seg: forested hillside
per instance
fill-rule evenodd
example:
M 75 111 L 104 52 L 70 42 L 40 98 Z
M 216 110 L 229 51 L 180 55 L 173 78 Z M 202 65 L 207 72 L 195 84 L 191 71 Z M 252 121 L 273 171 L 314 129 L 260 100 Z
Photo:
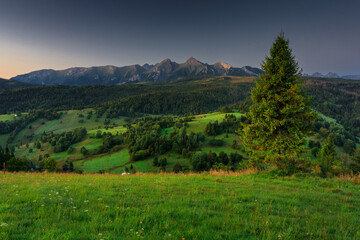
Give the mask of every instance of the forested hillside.
M 0 78 L 0 90 L 7 89 L 15 88 L 28 87 L 36 86 L 36 84 L 26 83 L 13 80 L 8 80 Z
M 120 173 L 126 171 L 156 172 L 162 170 L 170 171 L 205 170 L 212 168 L 229 169 L 240 169 L 249 167 L 248 154 L 244 147 L 241 130 L 242 124 L 248 122 L 244 115 L 252 103 L 249 97 L 251 88 L 255 85 L 252 77 L 221 77 L 211 78 L 206 77 L 193 79 L 191 78 L 164 85 L 134 84 L 115 86 L 102 86 L 98 85 L 74 87 L 66 86 L 41 86 L 33 88 L 0 91 L 0 112 L 9 114 L 0 115 L 0 145 L 20 158 L 28 159 L 27 167 L 42 168 L 45 160 L 55 159 L 45 165 L 68 171 L 101 172 Z M 325 139 L 329 137 L 333 139 L 334 148 L 340 158 L 344 153 L 346 166 L 350 167 L 350 156 L 354 155 L 359 134 L 359 102 L 360 82 L 347 80 L 308 79 L 303 87 L 311 98 L 312 106 L 320 115 L 316 121 L 310 135 L 307 139 L 307 152 L 304 156 L 316 159 L 322 147 L 327 145 Z
M 6 90 L 0 91 L 0 114 L 23 112 L 27 112 L 34 109 L 49 110 L 58 110 L 81 109 L 92 107 L 96 109 L 97 114 L 104 114 L 110 118 L 118 116 L 134 116 L 139 113 L 160 114 L 199 114 L 215 110 L 221 106 L 238 103 L 250 97 L 250 88 L 254 86 L 253 77 L 219 77 L 211 78 L 191 78 L 164 85 L 134 84 L 115 86 L 107 86 L 97 85 L 73 87 L 67 86 L 42 86 L 31 88 Z M 360 82 L 355 80 L 336 80 L 311 78 L 302 86 L 312 98 L 311 102 L 314 109 L 327 116 L 332 117 L 358 135 L 360 134 L 360 95 Z

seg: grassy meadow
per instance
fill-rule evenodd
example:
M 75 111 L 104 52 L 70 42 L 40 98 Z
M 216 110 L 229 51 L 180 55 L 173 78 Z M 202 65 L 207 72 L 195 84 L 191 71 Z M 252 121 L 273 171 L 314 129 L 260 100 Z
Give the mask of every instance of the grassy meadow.
M 123 125 L 125 122 L 126 116 L 111 120 L 111 125 L 116 125 L 110 128 L 105 128 L 105 117 L 96 119 L 94 114 L 89 120 L 86 115 L 93 109 L 85 109 L 83 110 L 74 110 L 64 111 L 59 119 L 49 121 L 44 119 L 39 119 L 29 124 L 15 136 L 12 145 L 16 144 L 20 146 L 15 148 L 15 156 L 25 158 L 30 160 L 37 161 L 39 157 L 48 154 L 56 160 L 60 170 L 65 161 L 72 161 L 76 169 L 80 169 L 87 173 L 98 173 L 99 171 L 109 173 L 120 173 L 124 172 L 125 168 L 132 166 L 138 171 L 146 173 L 149 172 L 160 172 L 159 168 L 153 166 L 152 162 L 155 157 L 150 157 L 141 161 L 131 163 L 128 151 L 125 147 L 117 152 L 98 155 L 85 156 L 79 151 L 83 146 L 91 153 L 97 148 L 102 145 L 102 139 L 90 138 L 100 131 L 103 133 L 111 132 L 113 134 L 122 133 L 127 130 Z M 87 137 L 80 142 L 71 145 L 73 150 L 70 154 L 66 151 L 54 154 L 53 147 L 46 143 L 42 143 L 40 150 L 35 147 L 34 143 L 40 140 L 40 137 L 43 132 L 53 132 L 56 134 L 72 130 L 79 127 L 85 127 L 88 132 Z M 218 112 L 208 113 L 209 114 L 196 115 L 194 120 L 189 122 L 188 133 L 193 132 L 204 132 L 205 127 L 209 122 L 222 121 L 226 114 Z M 222 151 L 228 153 L 240 151 L 231 148 L 230 146 L 234 140 L 241 142 L 238 135 L 232 134 L 221 134 L 215 139 L 221 139 L 225 142 L 225 146 L 215 147 L 209 145 L 209 140 L 213 138 L 207 136 L 205 142 L 199 151 L 212 151 L 218 154 Z M 165 170 L 172 171 L 174 165 L 178 162 L 187 167 L 191 168 L 191 163 L 181 155 L 170 152 L 157 157 L 162 158 L 167 158 L 168 164 Z M 0 145 L 5 146 L 9 135 L 0 135 Z M 170 134 L 173 130 L 173 126 L 163 130 L 162 134 Z M 239 117 L 243 114 L 238 113 L 234 113 L 235 117 Z M 0 117 L 5 118 L 10 117 L 10 115 L 0 115 Z
M 122 174 L 126 168 L 133 166 L 137 172 L 150 173 L 160 172 L 160 168 L 153 166 L 154 155 L 137 162 L 130 161 L 130 156 L 127 148 L 124 144 L 117 152 L 110 152 L 98 155 L 91 154 L 102 145 L 103 139 L 93 138 L 99 130 L 103 133 L 110 132 L 115 135 L 126 131 L 124 125 L 126 117 L 121 117 L 111 120 L 112 128 L 106 128 L 104 123 L 105 117 L 97 119 L 94 114 L 88 119 L 88 113 L 94 109 L 86 109 L 82 110 L 74 110 L 64 111 L 59 119 L 48 121 L 50 120 L 39 119 L 29 124 L 16 135 L 11 145 L 17 145 L 14 150 L 17 157 L 25 158 L 37 162 L 39 158 L 48 154 L 56 160 L 60 170 L 66 161 L 71 161 L 76 169 L 88 173 L 96 173 L 100 172 Z M 72 130 L 79 127 L 86 127 L 88 134 L 82 141 L 71 145 L 73 150 L 70 152 L 66 151 L 58 153 L 54 153 L 54 147 L 47 143 L 41 143 L 41 149 L 35 147 L 35 141 L 40 141 L 40 137 L 43 132 L 53 132 L 57 134 Z M 234 140 L 241 145 L 242 141 L 241 136 L 231 133 L 223 133 L 215 137 L 206 136 L 205 140 L 197 151 L 207 152 L 211 151 L 217 154 L 224 152 L 228 154 L 233 153 L 238 153 L 248 158 L 245 152 L 231 147 Z M 205 128 L 208 123 L 217 121 L 220 122 L 225 118 L 226 113 L 215 112 L 205 114 L 195 115 L 193 120 L 188 123 L 187 132 L 203 133 Z M 186 168 L 191 170 L 192 166 L 189 159 L 171 151 L 165 154 L 157 156 L 159 159 L 166 158 L 168 163 L 166 167 L 166 171 L 172 171 L 174 165 L 178 162 Z M 209 141 L 214 138 L 224 140 L 224 146 L 210 146 Z M 0 145 L 5 146 L 10 134 L 0 135 Z M 162 130 L 162 134 L 169 134 L 174 130 L 174 126 Z M 85 156 L 79 151 L 84 146 L 90 153 L 90 155 Z M 309 139 L 317 141 L 323 141 L 319 137 L 311 136 Z M 334 120 L 323 115 L 320 115 L 329 122 L 334 122 Z M 0 115 L 0 118 L 14 117 L 11 115 Z M 314 160 L 314 157 L 310 153 L 303 156 L 308 157 Z M 235 112 L 234 114 L 238 119 L 243 114 Z M 336 149 L 341 154 L 343 149 Z
M 0 121 L 11 121 L 15 119 L 16 117 L 15 118 L 14 114 L 3 114 L 5 115 L 0 115 Z
M 274 177 L 267 173 L 236 173 L 228 174 L 212 172 L 200 174 L 146 174 L 125 176 L 113 175 L 37 174 L 24 173 L 18 174 L 0 174 L 0 239 L 165 239 L 360 239 L 360 177 L 351 179 L 341 178 L 324 179 L 300 175 L 291 177 Z

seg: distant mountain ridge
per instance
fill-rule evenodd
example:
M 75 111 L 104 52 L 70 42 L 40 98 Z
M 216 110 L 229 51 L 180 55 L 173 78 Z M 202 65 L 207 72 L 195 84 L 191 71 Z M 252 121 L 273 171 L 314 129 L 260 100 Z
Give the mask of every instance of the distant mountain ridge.
M 356 80 L 360 80 L 360 75 L 347 75 L 341 76 L 336 73 L 332 72 L 330 72 L 325 75 L 319 72 L 316 72 L 312 74 L 303 74 L 303 76 L 310 77 L 327 78 L 338 78 L 345 79 Z
M 48 85 L 87 85 L 91 84 L 114 85 L 143 82 L 166 82 L 194 76 L 257 76 L 263 72 L 261 69 L 247 66 L 240 68 L 236 68 L 225 62 L 219 62 L 212 65 L 201 62 L 192 57 L 185 62 L 180 64 L 172 61 L 168 58 L 154 65 L 146 64 L 142 66 L 137 64 L 123 67 L 110 66 L 88 67 L 90 68 L 78 67 L 61 70 L 45 69 L 24 74 L 11 78 L 13 80 L 28 83 Z

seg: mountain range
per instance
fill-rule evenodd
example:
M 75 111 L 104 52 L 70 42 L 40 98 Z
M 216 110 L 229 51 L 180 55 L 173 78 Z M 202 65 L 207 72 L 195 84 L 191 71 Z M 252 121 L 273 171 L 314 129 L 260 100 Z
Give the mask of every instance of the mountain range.
M 330 72 L 324 75 L 323 74 L 319 72 L 316 72 L 312 74 L 304 74 L 302 75 L 306 77 L 310 77 L 327 78 L 338 78 L 345 79 L 356 80 L 360 80 L 360 75 L 347 75 L 341 76 L 336 73 L 332 72 Z
M 27 83 L 49 85 L 87 85 L 91 84 L 114 85 L 143 82 L 166 82 L 188 77 L 201 76 L 257 76 L 263 72 L 261 69 L 248 66 L 238 68 L 224 62 L 219 62 L 215 64 L 211 65 L 199 61 L 192 57 L 185 62 L 180 64 L 172 61 L 168 58 L 154 65 L 146 64 L 142 66 L 137 64 L 135 65 L 120 67 L 113 66 L 85 67 L 78 67 L 61 70 L 46 69 L 32 72 L 11 78 L 13 80 Z

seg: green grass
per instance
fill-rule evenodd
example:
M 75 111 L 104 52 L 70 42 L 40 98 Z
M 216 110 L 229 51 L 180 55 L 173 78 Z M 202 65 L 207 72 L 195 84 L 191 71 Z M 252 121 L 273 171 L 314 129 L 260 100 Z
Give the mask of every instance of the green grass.
M 338 122 L 336 120 L 332 118 L 322 114 L 319 112 L 317 112 L 318 116 L 322 118 L 326 121 L 330 123 L 334 123 L 334 124 Z
M 162 157 L 167 159 L 166 171 L 171 172 L 172 172 L 174 164 L 175 165 L 177 161 L 178 162 L 183 165 L 188 165 L 186 166 L 190 167 L 190 163 L 188 159 L 183 158 L 182 155 L 177 154 L 173 153 L 166 153 L 168 154 L 159 155 L 158 157 L 159 161 Z M 160 172 L 160 168 L 158 167 L 153 166 L 153 163 L 154 157 L 141 161 L 135 162 L 134 164 L 140 172 Z
M 81 148 L 84 147 L 89 151 L 91 152 L 96 149 L 102 145 L 102 139 L 90 138 L 86 138 L 86 139 L 78 143 L 72 145 L 73 147 L 74 148 L 79 150 L 79 152 Z
M 81 127 L 85 127 L 89 131 L 96 129 L 100 126 L 100 127 L 104 127 L 105 115 L 99 119 L 97 121 L 94 114 L 90 119 L 87 119 L 87 113 L 92 109 L 86 109 L 84 110 L 71 110 L 63 112 L 63 114 L 60 119 L 49 121 L 42 127 L 38 128 L 35 132 L 35 135 L 41 135 L 44 131 L 48 132 L 52 131 L 57 134 L 66 131 L 70 131 L 76 128 Z M 116 122 L 116 124 L 120 125 L 124 124 L 125 117 L 121 117 L 111 121 L 111 123 Z M 80 119 L 79 114 L 83 114 L 85 116 Z M 82 123 L 78 122 L 82 119 L 85 121 Z
M 86 139 L 78 143 L 72 144 L 73 151 L 69 154 L 66 153 L 66 151 L 58 153 L 52 153 L 48 148 L 48 151 L 52 157 L 56 160 L 65 160 L 63 159 L 76 160 L 81 159 L 86 157 L 80 151 L 81 148 L 84 147 L 89 151 L 91 152 L 97 148 L 102 145 L 102 139 L 88 138 L 86 138 Z
M 153 166 L 153 163 L 154 157 L 152 157 L 139 161 L 134 162 L 130 162 L 124 166 L 107 171 L 107 173 L 118 174 L 120 174 L 124 172 L 126 167 L 130 168 L 131 164 L 136 170 L 137 171 L 143 173 L 159 173 L 160 171 L 160 167 L 157 167 Z M 189 159 L 185 158 L 181 155 L 173 153 L 165 153 L 167 154 L 159 155 L 157 156 L 159 160 L 162 158 L 166 158 L 167 160 L 166 172 L 172 172 L 173 170 L 174 165 L 178 162 L 182 165 L 191 168 L 191 165 Z
M 93 135 L 97 133 L 98 130 L 99 130 L 103 133 L 109 133 L 109 132 L 113 134 L 122 133 L 126 131 L 127 129 L 122 126 L 118 126 L 120 127 L 115 127 L 106 129 L 95 129 L 88 131 L 88 133 Z
M 14 114 L 3 114 L 5 115 L 0 115 L 0 121 L 11 121 L 15 119 L 15 118 Z
M 32 143 L 31 145 L 30 143 L 29 148 L 25 149 L 22 153 L 21 151 L 20 157 L 25 157 L 29 159 L 36 159 L 40 150 L 34 147 Z M 32 151 L 30 154 L 30 149 L 32 149 Z
M 204 132 L 206 125 L 210 122 L 214 122 L 218 119 L 219 123 L 225 118 L 226 113 L 222 113 L 216 112 L 215 113 L 211 113 L 200 115 L 194 116 L 197 118 L 191 122 L 189 122 L 189 128 L 186 130 L 189 132 Z M 231 113 L 233 114 L 237 117 L 239 117 L 243 115 L 244 114 L 238 113 Z
M 95 173 L 100 171 L 98 170 L 107 170 L 113 167 L 124 165 L 125 163 L 129 162 L 130 159 L 129 154 L 127 149 L 124 149 L 119 152 L 104 156 L 100 157 L 92 158 L 94 159 L 84 161 L 83 164 L 83 170 L 87 173 Z
M 75 128 L 84 127 L 88 130 L 89 133 L 95 133 L 99 127 L 102 128 L 104 127 L 105 115 L 98 119 L 97 120 L 95 114 L 89 119 L 87 119 L 87 113 L 92 109 L 85 109 L 83 110 L 74 110 L 64 111 L 62 115 L 59 119 L 49 121 L 45 119 L 39 119 L 29 124 L 17 134 L 12 144 L 19 143 L 23 143 L 37 141 L 40 137 L 43 132 L 53 132 L 57 134 L 75 129 Z M 115 123 L 121 127 L 116 127 L 112 129 L 105 130 L 104 128 L 100 130 L 104 132 L 109 132 L 116 133 L 116 131 L 121 132 L 127 130 L 121 126 L 125 123 L 126 117 L 118 117 L 120 118 L 110 120 L 111 124 Z M 0 119 L 5 117 L 9 118 L 14 116 L 12 115 L 0 115 Z M 85 116 L 83 118 L 79 118 L 79 114 L 83 114 Z M 82 119 L 85 121 L 82 123 L 78 122 Z M 28 137 L 33 135 L 33 137 Z
M 314 177 L 298 177 L 274 178 L 265 173 L 234 176 L 225 175 L 215 176 L 209 174 L 191 175 L 166 175 L 158 174 L 126 176 L 106 175 L 38 174 L 0 174 L 0 239 L 136 239 L 140 238 L 149 239 L 360 239 L 360 185 L 336 178 L 330 179 L 321 179 Z

